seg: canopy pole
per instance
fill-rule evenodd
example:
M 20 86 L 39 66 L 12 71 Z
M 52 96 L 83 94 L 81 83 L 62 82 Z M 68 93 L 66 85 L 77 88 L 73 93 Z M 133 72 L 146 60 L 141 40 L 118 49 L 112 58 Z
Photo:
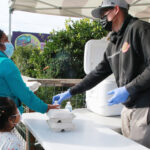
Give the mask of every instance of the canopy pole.
M 12 20 L 11 16 L 13 11 L 13 9 L 9 8 L 9 30 L 8 34 L 9 32 L 8 38 L 10 42 L 11 40 L 11 23 L 12 25 L 11 18 Z

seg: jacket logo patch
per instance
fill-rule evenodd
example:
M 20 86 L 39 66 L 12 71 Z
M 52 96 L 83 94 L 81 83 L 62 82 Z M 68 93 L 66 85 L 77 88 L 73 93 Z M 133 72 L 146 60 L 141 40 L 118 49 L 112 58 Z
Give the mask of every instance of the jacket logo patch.
M 128 51 L 130 47 L 129 43 L 125 42 L 122 47 L 122 52 L 124 53 Z

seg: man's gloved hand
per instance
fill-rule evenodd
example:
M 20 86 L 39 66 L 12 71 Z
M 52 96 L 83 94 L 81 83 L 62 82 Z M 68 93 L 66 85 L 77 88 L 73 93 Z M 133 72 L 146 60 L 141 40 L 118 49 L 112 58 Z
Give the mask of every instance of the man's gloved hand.
M 70 94 L 70 90 L 67 91 L 63 93 L 61 93 L 57 95 L 53 96 L 52 104 L 53 103 L 55 102 L 53 101 L 58 101 L 58 105 L 59 104 L 63 103 L 61 102 L 72 97 L 71 92 Z
M 113 94 L 112 98 L 109 100 L 108 101 L 108 105 L 111 106 L 115 104 L 124 103 L 127 99 L 129 95 L 129 94 L 125 87 L 122 87 L 115 89 L 109 92 L 108 91 L 108 95 L 112 95 Z

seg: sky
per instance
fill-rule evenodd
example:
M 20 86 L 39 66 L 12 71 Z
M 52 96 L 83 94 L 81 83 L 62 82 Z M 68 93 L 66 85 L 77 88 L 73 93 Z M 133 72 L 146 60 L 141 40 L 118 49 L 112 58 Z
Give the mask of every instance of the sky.
M 60 30 L 65 28 L 65 20 L 69 18 L 69 17 L 56 16 L 39 14 L 31 13 L 20 11 L 14 11 L 12 15 L 12 31 L 32 32 L 39 33 L 50 33 L 53 29 L 56 30 Z M 8 1 L 10 0 L 0 0 L 1 4 L 0 5 L 0 29 L 2 29 L 7 35 L 9 32 L 9 8 Z M 78 20 L 78 18 L 70 18 L 73 20 Z

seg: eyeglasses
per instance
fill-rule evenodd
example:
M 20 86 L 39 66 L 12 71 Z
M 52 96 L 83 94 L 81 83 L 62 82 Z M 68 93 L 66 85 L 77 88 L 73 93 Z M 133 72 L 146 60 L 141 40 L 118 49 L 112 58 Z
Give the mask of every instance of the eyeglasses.
M 101 17 L 99 18 L 103 18 L 103 17 L 110 14 L 111 10 L 113 10 L 114 7 L 108 7 L 110 8 L 105 8 L 101 11 L 100 15 Z
M 110 14 L 111 12 L 111 10 L 108 11 L 103 13 L 103 15 L 101 15 L 101 19 Z
M 12 115 L 10 116 L 16 116 L 14 117 L 19 116 L 20 116 L 19 112 L 18 114 Z
M 20 113 L 18 109 L 17 108 L 18 113 L 14 115 L 10 115 L 12 116 L 16 116 L 14 117 L 19 116 L 20 116 Z

